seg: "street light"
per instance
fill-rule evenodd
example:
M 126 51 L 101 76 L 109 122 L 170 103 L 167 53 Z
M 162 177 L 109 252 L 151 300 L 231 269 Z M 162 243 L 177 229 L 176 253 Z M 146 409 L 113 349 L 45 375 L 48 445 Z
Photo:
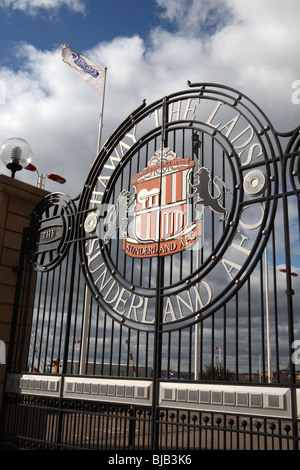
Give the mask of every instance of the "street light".
M 11 169 L 11 175 L 13 179 L 16 172 L 21 170 L 30 164 L 32 157 L 32 151 L 30 145 L 24 139 L 18 138 L 10 138 L 4 142 L 1 148 L 1 157 L 3 162 L 10 171 Z
M 33 164 L 29 163 L 25 168 L 27 170 L 36 172 L 38 176 L 37 179 L 37 187 L 44 189 L 45 183 L 45 179 L 47 178 L 60 184 L 64 184 L 66 181 L 66 179 L 59 175 L 52 173 L 50 173 L 45 175 L 40 173 L 37 169 Z
M 37 183 L 37 187 L 44 189 L 45 183 L 45 177 L 60 184 L 64 184 L 67 180 L 61 176 L 57 174 L 51 173 L 45 175 L 40 173 L 35 166 L 31 163 L 32 157 L 32 151 L 30 146 L 28 142 L 23 139 L 19 138 L 10 138 L 4 142 L 1 148 L 1 157 L 3 162 L 10 171 L 11 169 L 11 175 L 13 179 L 16 172 L 22 170 L 23 168 L 27 170 L 36 172 L 38 174 Z
M 282 268 L 278 270 L 283 273 L 287 273 L 287 270 L 285 268 Z M 290 275 L 294 277 L 298 277 L 298 274 L 294 272 L 291 272 Z
M 295 272 L 290 272 L 290 276 L 294 277 L 298 277 L 298 274 Z M 287 273 L 287 269 L 283 268 L 281 268 L 280 267 L 279 272 L 286 273 Z M 294 295 L 295 293 L 293 289 L 292 288 L 292 284 L 291 287 L 291 295 Z M 287 290 L 286 293 L 287 295 Z

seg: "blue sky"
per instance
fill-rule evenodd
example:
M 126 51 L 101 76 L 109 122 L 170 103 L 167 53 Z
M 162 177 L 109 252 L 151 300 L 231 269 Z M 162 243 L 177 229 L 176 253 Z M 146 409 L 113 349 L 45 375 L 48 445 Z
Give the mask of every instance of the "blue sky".
M 33 153 L 33 162 L 42 173 L 55 172 L 68 177 L 63 191 L 75 198 L 81 190 L 95 156 L 97 144 L 101 97 L 98 92 L 82 81 L 61 59 L 61 45 L 64 41 L 74 50 L 85 54 L 98 65 L 108 67 L 103 132 L 103 143 L 124 119 L 146 99 L 148 104 L 167 94 L 185 89 L 187 80 L 213 82 L 231 86 L 245 93 L 262 108 L 278 130 L 287 131 L 298 126 L 300 105 L 292 102 L 292 83 L 300 78 L 300 51 L 299 30 L 300 0 L 210 0 L 63 0 L 0 0 L 0 146 L 7 138 L 20 137 L 30 142 Z M 30 183 L 35 183 L 33 174 L 23 171 L 18 173 L 18 178 Z M 48 181 L 47 188 L 51 191 L 59 190 L 54 182 Z M 9 174 L 4 165 L 1 172 Z
M 152 28 L 160 24 L 162 20 L 158 17 L 161 10 L 153 0 L 141 1 L 137 0 L 89 0 L 77 3 L 83 6 L 83 12 L 72 9 L 62 2 L 62 6 L 58 9 L 51 9 L 39 8 L 30 14 L 28 10 L 13 9 L 12 7 L 1 7 L 0 1 L 0 48 L 2 60 L 2 65 L 11 65 L 14 61 L 13 51 L 19 41 L 25 41 L 40 49 L 52 50 L 60 46 L 61 42 L 66 42 L 75 50 L 87 50 L 102 41 L 110 41 L 117 36 L 128 36 L 136 34 L 146 38 Z

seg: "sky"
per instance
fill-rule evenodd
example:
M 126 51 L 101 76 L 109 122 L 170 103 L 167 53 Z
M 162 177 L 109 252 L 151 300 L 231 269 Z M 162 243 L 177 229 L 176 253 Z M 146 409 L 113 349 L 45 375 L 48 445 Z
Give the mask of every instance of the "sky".
M 74 51 L 86 54 L 95 64 L 108 69 L 104 105 L 102 145 L 123 120 L 146 99 L 147 105 L 164 96 L 187 88 L 187 81 L 220 83 L 238 89 L 254 100 L 267 115 L 277 130 L 284 132 L 296 128 L 299 124 L 300 104 L 293 97 L 297 91 L 293 88 L 300 78 L 300 51 L 299 30 L 300 2 L 296 0 L 211 0 L 67 0 L 0 0 L 0 145 L 12 137 L 24 138 L 31 146 L 33 154 L 32 162 L 41 174 L 56 173 L 67 179 L 64 187 L 47 179 L 46 189 L 50 191 L 62 191 L 73 198 L 79 196 L 97 152 L 97 144 L 102 95 L 82 80 L 61 59 L 61 44 L 66 43 Z M 24 170 L 17 173 L 16 178 L 36 185 L 36 174 Z M 1 174 L 11 174 L 1 161 Z

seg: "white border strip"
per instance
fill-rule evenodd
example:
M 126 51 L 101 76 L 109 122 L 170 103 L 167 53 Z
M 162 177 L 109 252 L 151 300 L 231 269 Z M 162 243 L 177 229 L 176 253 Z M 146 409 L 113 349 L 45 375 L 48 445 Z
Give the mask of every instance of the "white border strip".
M 253 386 L 241 386 L 208 384 L 180 383 L 176 381 L 170 381 L 160 383 L 160 391 L 159 406 L 177 409 L 186 409 L 241 414 L 291 418 L 291 390 L 285 387 Z M 152 381 L 131 379 L 76 377 L 62 377 L 58 375 L 20 374 L 8 374 L 6 392 L 34 395 L 60 397 L 102 402 L 111 402 L 152 406 Z M 300 410 L 300 390 L 297 390 L 297 400 L 298 410 Z

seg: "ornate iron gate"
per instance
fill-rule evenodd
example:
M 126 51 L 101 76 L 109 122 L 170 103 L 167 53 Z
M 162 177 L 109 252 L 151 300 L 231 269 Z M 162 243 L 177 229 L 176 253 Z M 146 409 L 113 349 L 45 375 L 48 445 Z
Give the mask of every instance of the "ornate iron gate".
M 44 449 L 245 449 L 298 449 L 299 394 L 297 369 L 300 332 L 297 270 L 299 266 L 299 128 L 287 134 L 277 132 L 262 111 L 242 93 L 222 85 L 189 83 L 188 89 L 166 97 L 148 106 L 144 103 L 120 125 L 102 148 L 92 167 L 80 196 L 75 201 L 60 193 L 49 194 L 35 209 L 31 225 L 25 232 L 9 356 L 2 428 L 2 442 L 5 447 Z

